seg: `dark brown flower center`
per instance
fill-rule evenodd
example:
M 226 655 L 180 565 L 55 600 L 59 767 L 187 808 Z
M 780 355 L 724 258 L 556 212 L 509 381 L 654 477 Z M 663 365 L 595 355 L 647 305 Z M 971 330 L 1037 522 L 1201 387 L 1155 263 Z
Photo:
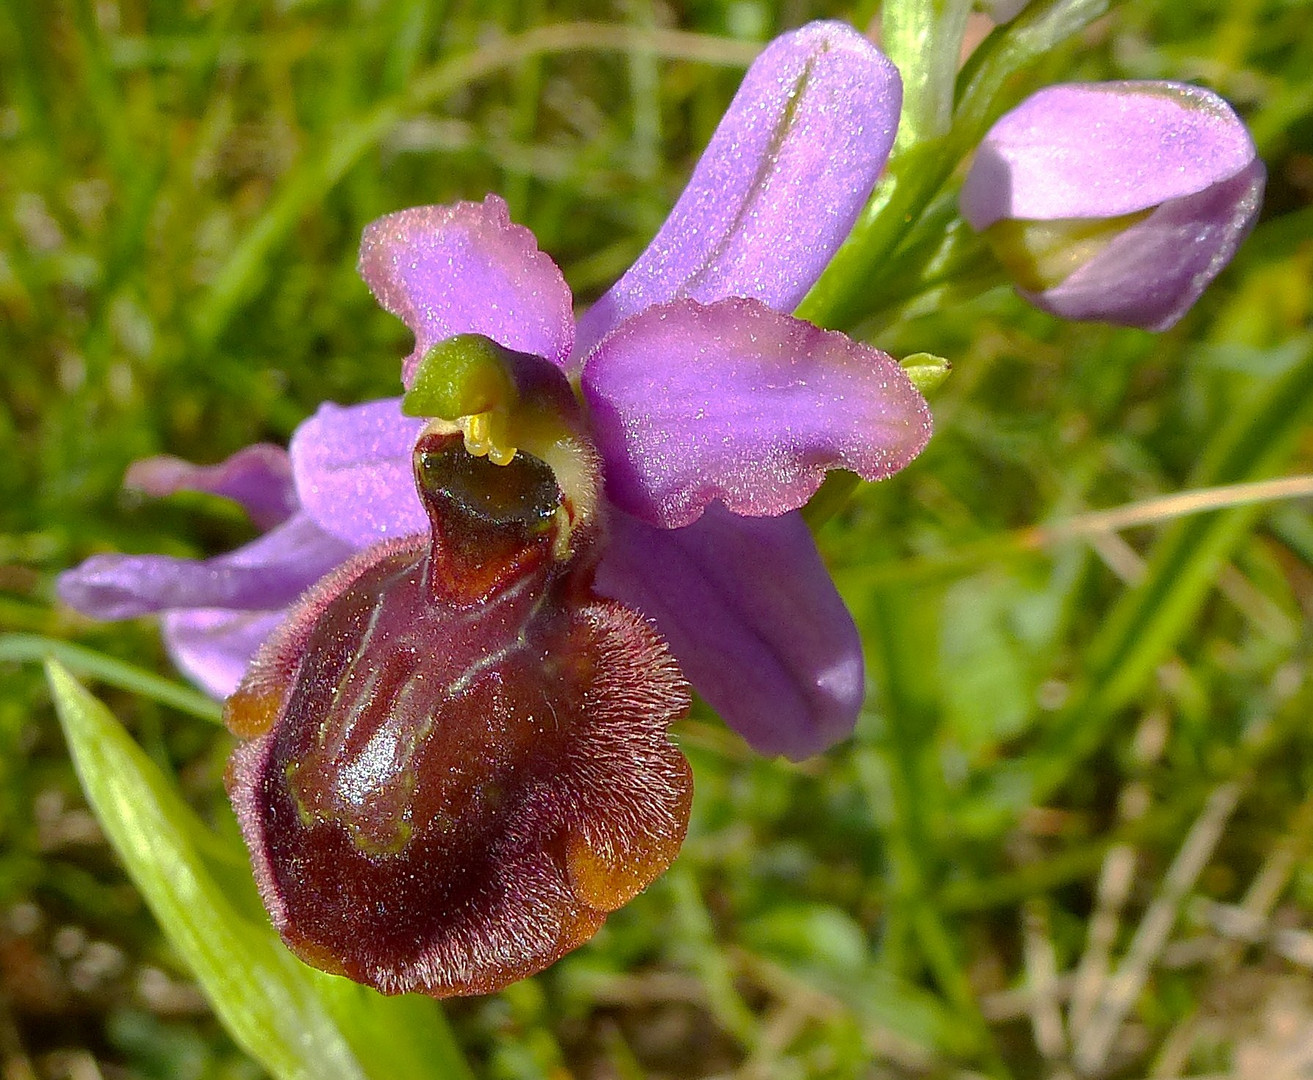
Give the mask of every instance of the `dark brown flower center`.
M 415 482 L 430 517 L 431 535 L 372 548 L 313 589 L 263 649 L 225 711 L 230 728 L 247 738 L 230 765 L 229 785 L 266 905 L 285 942 L 308 962 L 390 992 L 417 990 L 437 995 L 486 992 L 541 969 L 591 936 L 607 915 L 664 871 L 682 842 L 692 794 L 688 765 L 668 738 L 667 727 L 687 706 L 687 687 L 664 646 L 638 614 L 591 592 L 597 517 L 565 546 L 558 541 L 576 523 L 551 466 L 521 451 L 505 466 L 468 453 L 463 435 L 435 429 L 415 447 Z

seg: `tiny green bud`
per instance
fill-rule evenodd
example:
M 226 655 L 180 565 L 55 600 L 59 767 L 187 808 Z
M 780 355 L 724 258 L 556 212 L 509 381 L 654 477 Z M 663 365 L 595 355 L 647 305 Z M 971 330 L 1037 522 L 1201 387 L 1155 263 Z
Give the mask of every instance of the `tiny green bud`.
M 951 373 L 952 365 L 947 359 L 923 352 L 909 355 L 901 360 L 900 365 L 916 389 L 923 395 L 930 395 L 939 388 Z

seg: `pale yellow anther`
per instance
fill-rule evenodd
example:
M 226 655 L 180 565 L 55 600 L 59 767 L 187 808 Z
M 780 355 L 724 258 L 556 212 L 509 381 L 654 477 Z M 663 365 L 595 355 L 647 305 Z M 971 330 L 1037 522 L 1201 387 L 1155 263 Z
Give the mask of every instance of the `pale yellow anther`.
M 479 457 L 486 456 L 491 448 L 490 427 L 490 414 L 485 412 L 463 417 L 459 422 L 463 431 L 466 450 L 473 456 Z
M 516 455 L 517 448 L 513 447 L 501 447 L 493 446 L 488 453 L 489 460 L 495 464 L 501 466 L 509 465 Z
M 508 415 L 495 411 L 487 411 L 461 418 L 458 422 L 464 436 L 466 451 L 476 457 L 486 456 L 495 464 L 502 466 L 508 465 L 515 457 L 518 448 L 510 443 L 511 426 Z

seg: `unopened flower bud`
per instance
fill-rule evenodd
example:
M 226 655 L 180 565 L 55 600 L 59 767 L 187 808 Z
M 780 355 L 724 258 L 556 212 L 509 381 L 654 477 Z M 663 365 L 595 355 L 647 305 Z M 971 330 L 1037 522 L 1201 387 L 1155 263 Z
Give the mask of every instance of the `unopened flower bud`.
M 1014 278 L 1020 293 L 1036 306 L 1059 317 L 1163 330 L 1176 323 L 1229 261 L 1258 216 L 1266 173 L 1248 131 L 1229 105 L 1210 91 L 1183 83 L 1127 82 L 1051 86 L 1036 93 L 996 123 L 978 150 L 960 196 L 962 215 L 987 241 Z

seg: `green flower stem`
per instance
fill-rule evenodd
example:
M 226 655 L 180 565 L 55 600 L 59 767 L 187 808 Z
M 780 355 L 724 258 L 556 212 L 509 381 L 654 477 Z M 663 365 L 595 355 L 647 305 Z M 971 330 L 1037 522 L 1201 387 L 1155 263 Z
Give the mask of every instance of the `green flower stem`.
M 984 241 L 958 216 L 955 196 L 943 191 L 926 209 L 915 232 L 901 243 L 864 296 L 866 310 L 859 333 L 864 338 L 879 340 L 881 330 L 905 318 L 908 312 L 956 304 L 1011 281 Z
M 895 149 L 883 178 L 857 225 L 796 311 L 798 317 L 835 330 L 849 327 L 865 313 L 865 293 L 882 279 L 881 266 L 916 225 L 923 211 L 952 172 L 957 160 L 949 153 L 949 142 L 945 137 L 919 143 L 903 149 Z
M 844 508 L 860 484 L 860 477 L 848 471 L 836 469 L 829 472 L 817 491 L 802 509 L 802 516 L 814 533 L 818 529 Z
M 912 126 L 909 137 L 901 135 L 881 183 L 844 246 L 797 310 L 798 316 L 833 329 L 847 329 L 870 310 L 867 297 L 879 287 L 897 261 L 892 257 L 921 227 L 927 209 L 963 160 L 978 144 L 990 125 L 1026 88 L 1020 73 L 1104 13 L 1118 0 L 1049 0 L 1035 3 L 1009 25 L 999 28 L 977 49 L 957 80 L 957 106 L 950 126 L 940 135 L 940 97 L 932 75 L 923 71 L 915 53 L 903 56 L 901 64 L 911 103 L 904 112 Z M 903 5 L 891 16 L 897 27 L 897 50 L 905 54 L 918 34 L 930 34 L 945 48 L 953 32 L 952 13 L 946 6 L 924 3 Z M 945 62 L 942 56 L 928 60 L 930 64 Z
M 969 0 L 887 0 L 881 11 L 881 44 L 900 72 L 903 80 L 903 105 L 896 145 L 909 146 L 946 133 L 951 123 L 955 77 L 971 4 Z

